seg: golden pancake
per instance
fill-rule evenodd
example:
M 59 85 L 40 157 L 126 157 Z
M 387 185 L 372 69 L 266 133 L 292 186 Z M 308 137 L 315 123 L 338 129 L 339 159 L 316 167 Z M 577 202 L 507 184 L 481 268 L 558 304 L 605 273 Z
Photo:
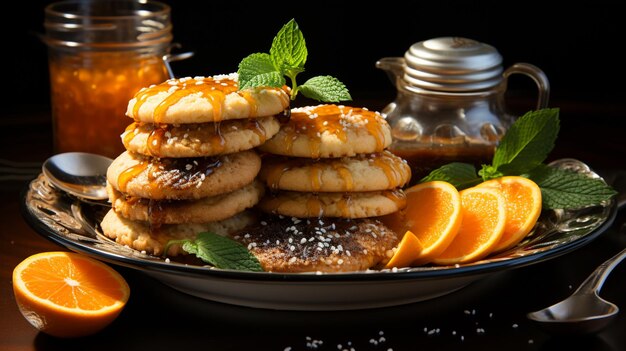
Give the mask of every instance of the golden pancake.
M 262 160 L 262 167 L 258 177 L 271 189 L 287 190 L 305 192 L 356 192 L 386 190 L 402 187 L 410 181 L 411 171 L 407 162 L 387 151 L 373 154 L 362 154 L 357 156 L 332 159 L 314 159 L 265 156 Z
M 127 197 L 109 185 L 107 188 L 113 209 L 120 215 L 130 220 L 149 221 L 153 224 L 203 223 L 223 220 L 255 205 L 264 193 L 264 185 L 259 181 L 254 181 L 248 185 L 228 193 L 192 200 L 152 200 L 140 198 Z
M 158 159 L 151 158 L 128 152 L 123 153 L 115 159 L 108 169 L 106 178 L 113 188 L 129 196 L 157 200 L 168 199 L 172 200 L 197 199 L 227 193 L 240 188 L 252 182 L 260 170 L 261 160 L 254 150 L 249 150 L 236 153 L 206 158 L 183 158 L 179 159 L 167 158 Z
M 403 191 L 399 189 L 382 191 L 337 193 L 315 193 L 284 191 L 266 194 L 257 205 L 264 212 L 301 218 L 318 217 L 361 218 L 380 216 L 398 211 L 406 206 L 406 199 Z
M 364 270 L 374 267 L 390 258 L 393 253 L 392 249 L 398 242 L 397 235 L 377 220 L 371 219 L 350 220 L 333 218 L 316 219 L 301 219 L 285 217 L 279 218 L 261 218 L 260 225 L 256 225 L 253 230 L 244 230 L 233 237 L 246 246 L 256 256 L 264 270 L 274 272 L 346 272 Z
M 258 146 L 276 134 L 281 126 L 274 116 L 258 118 L 233 120 L 216 123 L 209 123 L 170 125 L 157 125 L 149 123 L 131 123 L 121 137 L 126 150 L 148 156 L 175 158 L 204 157 L 233 153 L 251 149 Z
M 151 226 L 146 222 L 130 220 L 118 215 L 112 208 L 105 216 L 101 224 L 103 234 L 119 243 L 140 251 L 144 251 L 149 254 L 162 255 L 165 247 L 170 240 L 191 239 L 195 239 L 198 233 L 207 231 L 222 235 L 226 235 L 235 233 L 243 229 L 255 221 L 255 217 L 251 212 L 245 211 L 222 221 L 203 223 L 165 224 L 157 227 Z M 186 253 L 177 245 L 172 245 L 169 250 L 168 256 L 174 256 Z
M 140 90 L 129 102 L 126 114 L 137 121 L 146 123 L 165 124 L 183 124 L 213 122 L 218 122 L 224 120 L 271 116 L 280 113 L 288 107 L 290 102 L 288 94 L 283 90 L 278 88 L 260 87 L 252 89 L 238 90 L 237 74 L 208 77 L 188 77 L 176 79 L 170 79 L 165 82 Z
M 314 158 L 326 158 L 349 157 L 364 153 L 374 153 L 381 152 L 390 145 L 392 141 L 390 127 L 384 118 L 377 112 L 373 112 L 366 109 L 337 105 L 319 105 L 292 109 L 290 119 L 274 137 L 259 147 L 263 151 L 274 154 L 288 156 Z

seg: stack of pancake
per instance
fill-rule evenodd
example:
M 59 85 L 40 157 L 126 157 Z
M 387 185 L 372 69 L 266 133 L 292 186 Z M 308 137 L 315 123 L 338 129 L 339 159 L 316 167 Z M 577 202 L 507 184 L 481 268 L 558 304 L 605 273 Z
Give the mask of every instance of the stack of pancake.
M 233 237 L 246 245 L 259 260 L 266 271 L 283 272 L 340 272 L 362 270 L 374 267 L 390 257 L 398 241 L 397 235 L 374 218 L 403 209 L 406 202 L 401 188 L 410 181 L 410 169 L 405 161 L 386 150 L 391 142 L 390 127 L 380 114 L 365 109 L 334 105 L 321 105 L 292 109 L 290 119 L 274 137 L 259 147 L 265 153 L 259 178 L 265 182 L 269 190 L 257 206 L 267 214 L 258 227 Z
M 103 233 L 117 242 L 147 253 L 161 255 L 168 241 L 176 239 L 192 239 L 200 232 L 209 231 L 224 235 L 240 230 L 254 222 L 254 217 L 247 209 L 255 205 L 263 195 L 265 186 L 255 179 L 261 167 L 261 159 L 254 149 L 276 134 L 281 126 L 277 118 L 289 107 L 289 97 L 284 90 L 273 88 L 260 88 L 238 91 L 236 75 L 217 76 L 173 79 L 141 90 L 129 103 L 127 115 L 135 120 L 121 136 L 126 150 L 114 160 L 107 172 L 108 189 L 112 207 L 101 223 Z M 170 246 L 168 256 L 177 255 L 182 251 L 178 245 Z

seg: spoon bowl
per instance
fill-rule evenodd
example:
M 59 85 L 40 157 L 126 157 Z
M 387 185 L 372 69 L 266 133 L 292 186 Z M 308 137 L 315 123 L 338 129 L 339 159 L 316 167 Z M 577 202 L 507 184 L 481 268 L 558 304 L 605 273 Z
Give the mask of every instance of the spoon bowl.
M 558 334 L 567 334 L 573 331 L 577 333 L 584 334 L 594 333 L 603 329 L 613 321 L 620 309 L 614 304 L 605 300 L 594 294 L 596 296 L 578 295 L 573 295 L 559 303 L 544 309 L 534 312 L 528 313 L 528 318 L 540 324 L 543 329 L 551 333 Z
M 558 303 L 538 311 L 528 313 L 527 317 L 539 325 L 543 329 L 554 334 L 586 334 L 598 332 L 609 324 L 616 316 L 620 309 L 616 305 L 601 298 L 599 292 L 604 282 L 610 273 L 626 256 L 626 248 L 619 253 L 599 266 L 580 286 L 571 296 Z
M 94 200 L 105 200 L 109 198 L 106 189 L 106 173 L 109 166 L 113 160 L 104 156 L 90 153 L 78 152 L 69 152 L 55 155 L 47 159 L 42 166 L 42 172 L 52 186 L 69 194 L 81 199 Z

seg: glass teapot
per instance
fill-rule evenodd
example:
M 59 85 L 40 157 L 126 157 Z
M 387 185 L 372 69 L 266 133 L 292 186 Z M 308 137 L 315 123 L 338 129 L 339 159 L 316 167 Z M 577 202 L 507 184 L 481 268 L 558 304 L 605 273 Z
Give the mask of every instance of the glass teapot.
M 534 79 L 539 91 L 537 109 L 547 107 L 549 95 L 549 83 L 545 73 L 535 66 L 527 63 L 517 63 L 503 71 L 502 57 L 493 46 L 462 37 L 441 37 L 412 44 L 403 57 L 386 57 L 376 62 L 376 67 L 385 71 L 397 89 L 397 98 L 381 111 L 391 126 L 393 139 L 390 150 L 406 160 L 412 168 L 412 183 L 416 182 L 435 168 L 450 162 L 467 162 L 478 166 L 490 163 L 497 143 L 516 118 L 506 110 L 504 95 L 509 75 L 519 73 Z

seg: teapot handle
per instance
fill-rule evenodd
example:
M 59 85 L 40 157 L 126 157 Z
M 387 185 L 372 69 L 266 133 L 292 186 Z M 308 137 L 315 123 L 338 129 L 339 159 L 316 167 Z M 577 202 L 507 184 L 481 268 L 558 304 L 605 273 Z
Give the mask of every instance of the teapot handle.
M 537 109 L 541 109 L 547 107 L 549 98 L 550 88 L 549 82 L 547 77 L 543 71 L 537 67 L 531 64 L 527 63 L 516 63 L 504 71 L 503 76 L 506 82 L 511 74 L 523 74 L 531 78 L 535 82 L 537 86 L 539 91 L 537 105 Z

